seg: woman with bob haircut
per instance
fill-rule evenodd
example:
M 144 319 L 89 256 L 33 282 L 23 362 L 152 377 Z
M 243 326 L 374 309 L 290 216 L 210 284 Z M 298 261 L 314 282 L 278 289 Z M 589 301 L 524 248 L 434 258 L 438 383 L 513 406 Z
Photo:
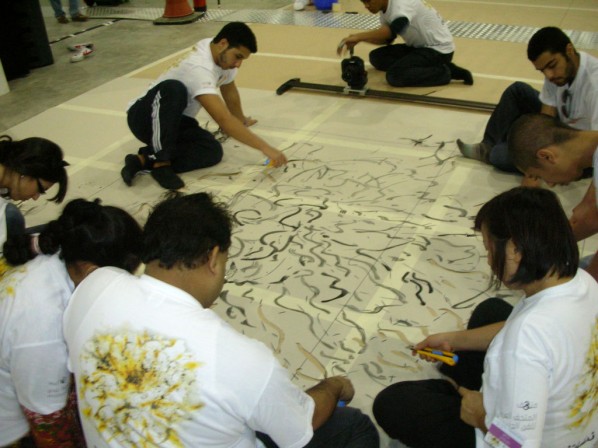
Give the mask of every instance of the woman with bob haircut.
M 4 199 L 9 198 L 15 201 L 36 200 L 55 184 L 58 184 L 58 192 L 49 200 L 61 204 L 67 192 L 68 179 L 65 167 L 69 165 L 63 158 L 63 153 L 60 147 L 52 141 L 43 138 L 33 137 L 20 140 L 14 140 L 9 136 L 3 134 L 0 138 L 0 248 L 9 236 L 25 233 L 25 222 L 21 213 L 15 205 Z
M 77 198 L 66 205 L 60 217 L 46 226 L 39 235 L 39 246 L 43 254 L 7 272 L 0 282 L 0 446 L 47 448 L 51 447 L 72 448 L 85 447 L 77 411 L 75 394 L 71 392 L 72 381 L 67 366 L 67 347 L 63 338 L 62 315 L 74 289 L 85 277 L 99 267 L 114 266 L 132 272 L 140 265 L 141 227 L 125 210 Z M 7 242 L 16 254 L 20 244 L 24 259 L 29 254 L 27 237 L 23 235 Z
M 567 218 L 555 194 L 545 189 L 519 187 L 498 195 L 481 208 L 475 219 L 475 230 L 481 233 L 495 280 L 510 289 L 523 291 L 524 297 L 512 307 L 500 299 L 487 299 L 474 310 L 467 330 L 433 334 L 414 346 L 415 350 L 427 347 L 459 353 L 457 366 L 441 369 L 449 378 L 395 383 L 379 393 L 374 402 L 373 411 L 378 423 L 391 438 L 400 440 L 411 448 L 554 447 L 581 446 L 598 437 L 598 285 L 589 274 L 578 268 L 578 249 Z M 483 369 L 475 365 L 483 358 Z

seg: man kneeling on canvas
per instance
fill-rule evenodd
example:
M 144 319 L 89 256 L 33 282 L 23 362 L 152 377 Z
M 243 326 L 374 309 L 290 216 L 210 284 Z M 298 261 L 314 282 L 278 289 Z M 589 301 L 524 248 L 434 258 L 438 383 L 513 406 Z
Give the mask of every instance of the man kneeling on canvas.
M 127 112 L 127 122 L 133 134 L 147 146 L 139 149 L 138 154 L 128 154 L 120 174 L 124 182 L 131 187 L 134 178 L 139 172 L 148 171 L 162 188 L 174 190 L 184 187 L 184 182 L 177 174 L 215 165 L 221 161 L 223 154 L 222 146 L 213 134 L 199 125 L 196 116 L 203 107 L 225 134 L 248 146 L 261 151 L 274 167 L 288 163 L 285 155 L 248 129 L 256 120 L 244 115 L 239 92 L 234 81 L 238 71 L 244 61 L 257 51 L 256 36 L 246 24 L 239 22 L 232 22 L 225 25 L 213 39 L 208 38 L 199 41 L 185 57 L 178 61 L 155 81 L 142 96 L 131 103 Z

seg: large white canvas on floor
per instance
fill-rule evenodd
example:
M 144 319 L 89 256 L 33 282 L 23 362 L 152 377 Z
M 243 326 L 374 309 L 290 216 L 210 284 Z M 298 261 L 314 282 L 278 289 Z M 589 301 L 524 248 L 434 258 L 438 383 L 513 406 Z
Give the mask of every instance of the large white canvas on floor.
M 464 328 L 474 306 L 485 298 L 496 295 L 515 301 L 511 292 L 491 290 L 489 270 L 481 241 L 472 231 L 473 219 L 480 206 L 494 195 L 519 184 L 519 177 L 461 157 L 454 142 L 459 136 L 471 142 L 481 137 L 488 115 L 394 102 L 293 92 L 280 96 L 260 90 L 242 89 L 245 113 L 259 120 L 253 131 L 285 151 L 290 163 L 282 168 L 267 168 L 262 154 L 228 138 L 224 143 L 225 156 L 221 165 L 184 174 L 185 192 L 209 191 L 228 206 L 236 224 L 229 254 L 228 280 L 214 309 L 238 330 L 270 347 L 298 384 L 307 388 L 327 375 L 348 375 L 355 383 L 357 393 L 354 404 L 370 413 L 373 397 L 384 387 L 399 380 L 438 376 L 434 367 L 413 357 L 407 347 L 433 332 Z M 124 111 L 127 101 L 143 90 L 146 80 L 118 79 L 13 128 L 15 138 L 38 134 L 61 143 L 71 164 L 69 197 L 101 198 L 104 203 L 124 207 L 142 222 L 164 192 L 149 175 L 138 176 L 130 188 L 121 181 L 119 173 L 123 157 L 141 146 L 127 129 Z M 20 205 L 31 225 L 55 218 L 62 207 L 41 200 Z M 588 182 L 582 182 L 558 189 L 567 211 L 581 198 Z M 199 116 L 200 124 L 217 131 L 207 115 Z M 57 124 L 66 122 L 77 123 L 77 134 Z

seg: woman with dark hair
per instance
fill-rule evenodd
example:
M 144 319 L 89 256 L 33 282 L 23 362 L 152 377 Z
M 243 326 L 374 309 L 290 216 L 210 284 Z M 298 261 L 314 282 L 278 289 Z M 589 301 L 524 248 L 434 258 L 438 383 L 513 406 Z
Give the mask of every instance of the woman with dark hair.
M 76 448 L 85 446 L 77 416 L 76 399 L 74 393 L 69 397 L 72 382 L 67 367 L 67 351 L 62 332 L 62 314 L 75 287 L 97 267 L 114 266 L 133 272 L 140 264 L 138 250 L 141 246 L 141 227 L 125 210 L 79 199 L 68 203 L 58 219 L 49 223 L 39 236 L 39 246 L 43 254 L 23 265 L 8 271 L 0 282 L 0 446 L 15 444 L 24 447 L 33 442 L 38 447 Z M 22 242 L 23 251 L 27 253 L 27 241 L 23 238 L 9 242 L 16 248 Z
M 525 297 L 512 307 L 500 299 L 489 299 L 479 305 L 474 311 L 467 330 L 433 334 L 413 347 L 416 351 L 427 347 L 448 351 L 459 351 L 459 363 L 454 367 L 441 370 L 452 378 L 395 383 L 383 390 L 375 399 L 373 410 L 378 423 L 392 438 L 400 440 L 411 448 L 526 447 L 564 447 L 581 446 L 598 436 L 598 285 L 589 274 L 578 268 L 578 249 L 567 218 L 555 194 L 549 190 L 520 187 L 498 195 L 483 206 L 475 218 L 475 230 L 481 233 L 495 280 L 509 288 L 523 291 Z M 483 370 L 470 360 L 473 351 L 473 358 L 483 359 Z
M 34 137 L 21 140 L 14 140 L 6 135 L 1 135 L 0 141 L 0 248 L 8 237 L 25 233 L 25 224 L 23 216 L 15 205 L 3 199 L 8 198 L 17 201 L 22 201 L 30 199 L 36 200 L 55 184 L 58 184 L 58 190 L 55 196 L 48 200 L 61 203 L 66 195 L 68 180 L 65 167 L 69 165 L 63 158 L 63 153 L 60 147 L 51 141 L 43 138 Z

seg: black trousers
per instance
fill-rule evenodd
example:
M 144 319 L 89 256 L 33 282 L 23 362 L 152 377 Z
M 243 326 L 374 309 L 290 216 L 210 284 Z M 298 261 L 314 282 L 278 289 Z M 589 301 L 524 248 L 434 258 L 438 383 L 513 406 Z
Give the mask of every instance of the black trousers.
M 221 145 L 210 132 L 200 127 L 196 119 L 183 115 L 183 112 L 187 105 L 187 90 L 184 84 L 176 80 L 165 80 L 152 88 L 129 109 L 127 116 L 128 125 L 134 136 L 147 145 L 138 152 L 153 161 L 170 161 L 174 171 L 180 173 L 215 165 L 221 161 L 223 153 Z
M 377 430 L 369 416 L 362 413 L 359 409 L 350 407 L 342 407 L 335 410 L 328 421 L 315 431 L 311 441 L 303 448 L 379 448 L 379 436 Z M 268 435 L 257 432 L 255 436 L 268 448 L 278 448 L 278 446 Z
M 386 72 L 386 80 L 392 86 L 398 87 L 419 86 L 435 86 L 448 84 L 451 80 L 451 74 L 448 64 L 452 61 L 453 53 L 445 54 L 429 48 L 416 48 L 401 44 L 395 44 L 380 47 L 370 52 L 369 59 L 371 64 L 377 69 Z
M 492 149 L 488 158 L 492 165 L 501 170 L 509 172 L 519 172 L 513 164 L 509 155 L 507 141 L 509 132 L 512 125 L 515 120 L 524 114 L 531 113 L 540 113 L 542 104 L 539 98 L 539 92 L 526 83 L 520 82 L 515 82 L 508 87 L 503 93 L 487 124 L 482 142 Z
M 378 394 L 374 401 L 373 412 L 378 424 L 391 438 L 399 440 L 411 448 L 475 448 L 475 430 L 460 419 L 461 396 L 449 381 L 440 379 L 433 380 L 411 381 L 396 383 L 386 388 Z M 459 352 L 459 362 L 453 367 L 443 366 L 440 370 L 460 385 L 473 390 L 480 390 L 485 352 Z M 468 325 L 469 329 L 479 327 L 506 320 L 513 307 L 501 299 L 493 298 L 481 303 L 474 311 Z

